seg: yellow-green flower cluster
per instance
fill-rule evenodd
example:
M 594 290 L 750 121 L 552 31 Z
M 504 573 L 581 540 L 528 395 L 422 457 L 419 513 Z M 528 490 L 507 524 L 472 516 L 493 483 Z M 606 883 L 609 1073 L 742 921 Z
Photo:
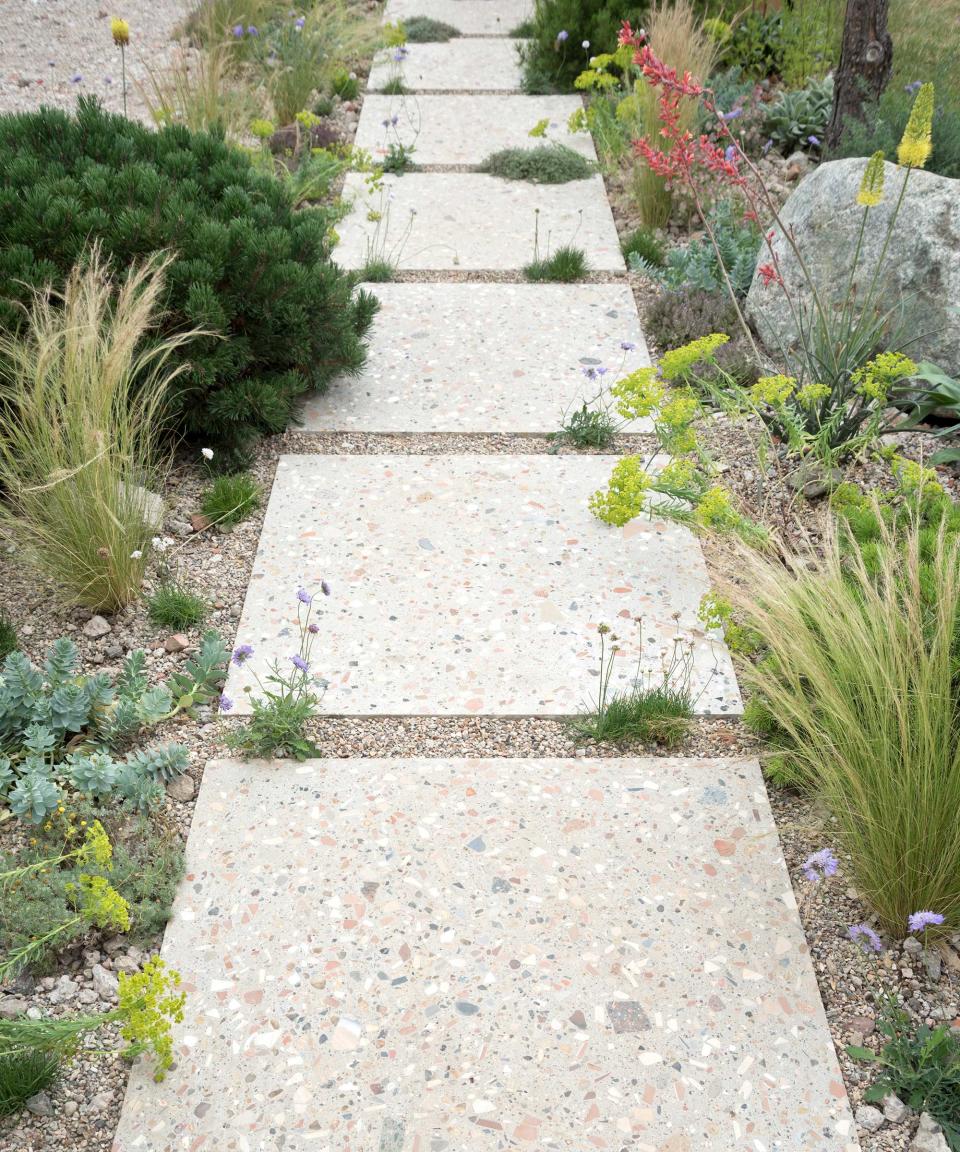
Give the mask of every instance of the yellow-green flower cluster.
M 668 381 L 683 380 L 694 365 L 701 361 L 708 359 L 723 345 L 729 341 L 729 335 L 714 333 L 709 335 L 696 339 L 681 347 L 664 353 L 660 361 L 660 373 L 663 379 Z
M 88 866 L 92 864 L 108 870 L 112 868 L 112 846 L 107 834 L 99 820 L 95 820 L 92 825 L 87 828 L 83 843 L 76 853 L 78 863 L 82 866 Z
M 543 118 L 538 121 L 528 133 L 528 136 L 534 138 L 544 138 L 550 123 L 549 118 Z
M 923 168 L 928 160 L 932 150 L 932 125 L 934 110 L 934 87 L 932 83 L 925 83 L 919 89 L 900 143 L 898 147 L 897 160 L 902 166 L 912 168 Z
M 794 391 L 796 384 L 795 378 L 780 374 L 760 378 L 753 384 L 750 390 L 752 397 L 757 404 L 765 404 L 773 408 L 781 407 L 789 398 Z
M 700 499 L 694 512 L 694 520 L 703 527 L 720 529 L 736 527 L 740 522 L 740 518 L 733 506 L 730 495 L 722 486 L 716 485 L 708 489 Z
M 895 383 L 912 375 L 917 371 L 917 364 L 902 353 L 894 352 L 886 352 L 880 354 L 854 373 L 852 378 L 854 383 L 863 395 L 882 404 L 886 402 L 890 389 Z
M 603 91 L 617 87 L 619 83 L 618 78 L 606 70 L 616 59 L 611 54 L 602 54 L 591 59 L 591 67 L 578 75 L 574 82 L 574 87 L 580 90 L 592 90 Z
M 250 131 L 253 136 L 260 140 L 265 140 L 270 138 L 273 134 L 275 130 L 274 126 L 270 121 L 263 118 L 257 118 L 250 122 Z
M 622 378 L 612 386 L 611 393 L 617 402 L 617 410 L 626 420 L 647 417 L 662 403 L 665 393 L 664 384 L 658 379 L 655 367 L 643 367 Z
M 891 462 L 891 467 L 900 489 L 907 496 L 920 497 L 943 493 L 943 488 L 938 481 L 936 472 L 932 469 L 926 468 L 912 460 L 901 456 L 895 456 Z
M 384 23 L 383 30 L 385 42 L 388 47 L 399 47 L 406 44 L 407 36 L 405 28 L 401 21 Z
M 568 117 L 567 128 L 571 134 L 582 133 L 589 131 L 589 124 L 586 111 L 583 107 L 579 107 Z
M 884 154 L 882 150 L 874 153 L 867 162 L 856 201 L 862 206 L 871 207 L 879 205 L 883 199 L 884 185 Z
M 796 402 L 804 407 L 808 408 L 812 407 L 820 401 L 827 398 L 831 393 L 831 388 L 827 385 L 820 383 L 810 383 L 800 388 L 795 395 Z
M 656 485 L 659 490 L 678 492 L 685 492 L 693 488 L 697 475 L 697 464 L 691 459 L 678 458 L 670 461 L 661 469 L 656 478 Z
M 599 519 L 614 526 L 623 526 L 642 512 L 644 507 L 645 495 L 651 486 L 651 479 L 645 471 L 641 456 L 634 455 L 622 458 L 615 466 L 611 474 L 606 491 L 599 490 L 592 495 L 589 502 L 590 511 Z
M 685 389 L 678 389 L 670 392 L 660 407 L 655 427 L 662 447 L 670 453 L 680 455 L 695 451 L 697 444 L 693 423 L 700 413 L 700 402 L 692 391 Z
M 130 1055 L 150 1049 L 154 1052 L 157 1064 L 155 1080 L 163 1080 L 165 1071 L 173 1065 L 171 1023 L 182 1021 L 186 995 L 177 991 L 182 980 L 176 970 L 168 969 L 160 957 L 155 957 L 146 963 L 141 971 L 132 975 L 125 973 L 119 974 L 119 1014 L 125 1019 L 120 1033 L 131 1046 Z
M 78 884 L 68 884 L 68 890 L 79 905 L 79 912 L 83 919 L 93 926 L 125 932 L 129 930 L 131 925 L 128 903 L 104 877 L 81 874 L 78 879 Z

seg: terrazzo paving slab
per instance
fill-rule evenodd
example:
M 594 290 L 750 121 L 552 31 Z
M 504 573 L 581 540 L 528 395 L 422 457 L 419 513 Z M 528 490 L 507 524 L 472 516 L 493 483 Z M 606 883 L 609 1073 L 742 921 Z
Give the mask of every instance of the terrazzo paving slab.
M 517 50 L 518 40 L 457 38 L 447 42 L 419 43 L 408 44 L 404 53 L 392 48 L 382 51 L 374 58 L 368 84 L 370 91 L 380 90 L 392 80 L 399 79 L 408 91 L 484 91 L 519 90 L 522 82 L 522 73 Z
M 513 30 L 533 15 L 534 7 L 532 0 L 387 0 L 384 15 L 385 21 L 392 22 L 402 21 L 417 16 L 426 16 L 446 23 L 457 29 L 465 36 L 483 36 L 487 35 L 508 36 Z
M 649 363 L 632 291 L 624 284 L 387 283 L 368 286 L 382 302 L 369 337 L 369 355 L 360 375 L 335 382 L 324 394 L 309 399 L 302 414 L 306 430 L 347 430 L 377 432 L 469 432 L 550 433 L 560 428 L 565 413 L 598 396 L 600 387 L 583 372 L 607 367 L 606 381 Z M 625 425 L 624 431 L 650 431 L 653 423 L 645 418 Z
M 583 106 L 580 96 L 448 95 L 369 95 L 364 99 L 355 144 L 380 160 L 391 144 L 413 147 L 413 162 L 419 165 L 480 165 L 492 152 L 511 147 L 530 148 L 545 142 L 561 144 L 593 160 L 597 158 L 589 133 L 570 133 L 567 128 L 568 117 Z M 530 138 L 530 130 L 543 120 L 549 121 L 544 139 Z
M 479 173 L 413 173 L 384 177 L 381 191 L 369 191 L 362 173 L 347 174 L 343 195 L 352 208 L 337 228 L 340 239 L 333 256 L 342 267 L 356 270 L 372 259 L 386 259 L 403 270 L 519 270 L 533 259 L 535 228 L 539 227 L 540 255 L 569 243 L 583 249 L 593 270 L 621 271 L 625 268 L 612 215 L 600 175 L 560 185 L 536 185 L 523 181 L 510 181 Z
M 246 666 L 232 667 L 226 690 L 239 712 L 250 710 L 247 692 L 273 659 L 287 664 L 297 645 L 297 587 L 316 589 L 327 579 L 334 593 L 321 604 L 314 673 L 329 682 L 323 709 L 333 714 L 564 715 L 576 712 L 596 695 L 600 623 L 615 625 L 623 648 L 613 673 L 613 689 L 631 685 L 641 656 L 646 670 L 659 671 L 662 661 L 692 645 L 691 687 L 699 713 L 738 712 L 741 706 L 732 668 L 723 642 L 704 635 L 695 616 L 709 584 L 698 541 L 687 529 L 655 519 L 639 518 L 620 530 L 598 522 L 587 509 L 589 494 L 606 483 L 617 456 L 462 456 L 284 455 L 280 459 L 238 632 L 238 643 L 251 643 L 256 653 Z M 642 630 L 631 621 L 642 615 Z
M 589 758 L 572 760 L 343 760 L 259 763 L 215 762 L 206 768 L 188 843 L 186 867 L 162 953 L 184 976 L 187 1016 L 175 1033 L 175 1067 L 159 1085 L 142 1064 L 132 1071 L 114 1152 L 502 1152 L 858 1152 L 850 1112 L 758 765 L 755 761 Z

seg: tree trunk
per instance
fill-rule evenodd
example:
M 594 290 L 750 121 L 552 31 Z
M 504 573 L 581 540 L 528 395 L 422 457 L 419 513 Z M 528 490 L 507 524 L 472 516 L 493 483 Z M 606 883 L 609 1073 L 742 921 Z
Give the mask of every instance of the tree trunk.
M 836 147 L 840 140 L 845 123 L 851 119 L 863 119 L 863 104 L 878 100 L 889 79 L 892 67 L 893 47 L 887 28 L 888 0 L 847 0 L 840 61 L 834 76 L 834 100 L 827 136 L 827 149 Z

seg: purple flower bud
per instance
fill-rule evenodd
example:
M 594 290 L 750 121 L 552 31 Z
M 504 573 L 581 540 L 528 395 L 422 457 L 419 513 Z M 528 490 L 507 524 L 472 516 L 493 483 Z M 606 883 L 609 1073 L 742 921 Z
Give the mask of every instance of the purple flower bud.
M 721 115 L 721 119 L 725 122 L 729 122 L 738 118 L 743 114 L 743 109 L 739 107 Z
M 297 599 L 302 603 L 308 605 L 312 603 L 313 597 L 304 588 L 300 588 L 297 593 Z
M 235 38 L 242 38 L 244 34 L 244 27 L 242 24 L 238 24 L 232 27 L 232 33 Z
M 821 142 L 819 138 L 815 135 L 811 134 L 807 138 L 808 143 L 815 147 L 819 147 Z
M 320 630 L 318 625 L 316 623 L 312 623 L 308 625 L 307 630 L 309 633 L 314 635 L 318 634 Z
M 232 657 L 232 662 L 238 667 L 243 665 L 253 655 L 254 651 L 253 647 L 248 644 L 243 644 L 235 648 Z
M 622 341 L 620 345 L 621 349 L 628 352 L 635 350 L 636 346 L 635 343 L 628 341 Z
M 248 25 L 247 30 L 248 35 L 255 38 L 259 36 L 259 32 L 256 26 L 252 25 Z
M 868 924 L 858 924 L 848 927 L 848 936 L 855 943 L 859 944 L 863 950 L 871 950 L 875 952 L 882 952 L 882 943 L 878 934 Z
M 568 38 L 569 34 L 566 30 L 562 30 L 557 34 L 556 41 L 559 43 L 564 43 Z
M 82 82 L 83 78 L 81 74 L 75 74 L 71 79 L 71 83 L 76 84 Z
M 291 657 L 291 661 L 296 668 L 302 672 L 306 673 L 309 669 L 309 663 L 301 656 L 298 654 Z
M 233 701 L 225 694 L 221 694 L 219 701 L 219 711 L 224 713 L 232 710 L 234 706 Z
M 821 879 L 835 875 L 839 866 L 837 859 L 829 849 L 823 849 L 809 856 L 803 865 L 803 869 L 807 879 L 814 883 L 818 883 Z

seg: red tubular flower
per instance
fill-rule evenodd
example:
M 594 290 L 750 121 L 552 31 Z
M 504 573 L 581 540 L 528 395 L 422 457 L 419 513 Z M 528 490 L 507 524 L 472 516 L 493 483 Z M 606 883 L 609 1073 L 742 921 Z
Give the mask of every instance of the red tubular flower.
M 767 288 L 774 283 L 781 285 L 784 283 L 782 277 L 773 264 L 768 262 L 759 266 L 757 270 L 762 280 L 764 288 Z

